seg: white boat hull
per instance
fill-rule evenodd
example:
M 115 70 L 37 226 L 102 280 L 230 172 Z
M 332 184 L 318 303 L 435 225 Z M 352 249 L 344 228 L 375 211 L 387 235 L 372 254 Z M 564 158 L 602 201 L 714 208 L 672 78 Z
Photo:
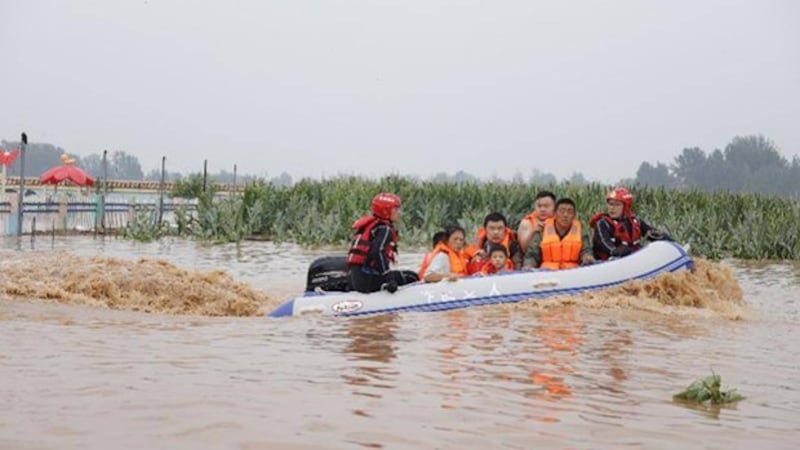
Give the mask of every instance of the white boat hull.
M 559 295 L 569 295 L 616 286 L 631 280 L 649 279 L 661 273 L 684 270 L 692 267 L 692 260 L 680 246 L 672 242 L 660 241 L 651 244 L 630 256 L 594 265 L 559 271 L 538 270 L 534 271 L 520 271 L 483 277 L 479 276 L 465 277 L 453 282 L 444 281 L 437 283 L 415 283 L 400 287 L 394 294 L 383 291 L 367 294 L 356 292 L 328 292 L 322 293 L 308 292 L 302 296 L 290 299 L 269 314 L 270 318 L 315 313 L 326 315 L 346 316 L 413 311 L 435 311 L 498 303 L 509 303 L 544 298 Z

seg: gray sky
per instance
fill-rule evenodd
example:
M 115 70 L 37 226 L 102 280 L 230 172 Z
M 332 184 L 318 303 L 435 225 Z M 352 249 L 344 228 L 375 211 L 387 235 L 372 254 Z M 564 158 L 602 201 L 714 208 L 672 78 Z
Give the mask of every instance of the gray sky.
M 800 3 L 791 1 L 515 1 L 359 0 L 325 1 L 289 0 L 245 1 L 112 0 L 76 1 L 0 0 L 0 138 L 15 139 L 26 130 L 32 141 L 55 143 L 78 155 L 117 149 L 138 155 L 146 171 L 156 167 L 166 154 L 170 170 L 199 170 L 205 157 L 214 171 L 239 163 L 240 171 L 273 176 L 285 170 L 295 176 L 331 176 L 341 172 L 376 176 L 391 172 L 422 175 L 462 169 L 481 176 L 527 174 L 535 167 L 563 178 L 578 170 L 591 179 L 610 181 L 633 175 L 641 161 L 671 161 L 685 146 L 722 147 L 738 134 L 762 133 L 774 140 L 788 158 L 800 152 Z

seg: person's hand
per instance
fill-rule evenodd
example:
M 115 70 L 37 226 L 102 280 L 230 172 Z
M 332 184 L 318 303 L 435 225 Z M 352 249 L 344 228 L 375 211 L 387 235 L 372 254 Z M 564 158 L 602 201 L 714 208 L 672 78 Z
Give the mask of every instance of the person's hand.
M 446 280 L 452 282 L 453 282 L 457 281 L 460 277 L 460 275 L 453 273 L 451 273 L 447 275 Z
M 582 256 L 582 261 L 581 261 L 583 265 L 591 265 L 595 263 L 596 261 L 593 255 L 588 254 L 583 257 Z
M 630 247 L 626 246 L 618 246 L 613 252 L 612 250 L 611 256 L 618 257 L 623 257 L 628 255 L 632 253 L 632 251 Z
M 396 282 L 397 281 L 391 280 L 387 282 L 382 284 L 381 289 L 386 291 L 390 293 L 394 293 L 398 290 L 398 286 Z
M 650 229 L 647 233 L 645 237 L 646 237 L 651 240 L 655 241 L 664 239 L 664 233 L 659 230 L 654 229 Z
M 486 254 L 484 250 L 483 249 L 479 249 L 481 250 L 476 251 L 472 258 L 473 261 L 481 261 L 485 258 Z

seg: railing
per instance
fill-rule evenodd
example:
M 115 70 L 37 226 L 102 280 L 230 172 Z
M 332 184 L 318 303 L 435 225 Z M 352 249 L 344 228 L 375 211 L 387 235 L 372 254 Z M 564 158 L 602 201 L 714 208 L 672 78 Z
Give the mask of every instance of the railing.
M 22 234 L 57 231 L 100 232 L 114 231 L 125 227 L 135 218 L 137 211 L 144 209 L 156 212 L 160 209 L 158 203 L 126 203 L 116 202 L 103 204 L 100 199 L 96 202 L 76 201 L 65 201 L 23 202 Z M 0 203 L 0 236 L 18 235 L 19 218 L 16 212 L 17 204 L 7 201 Z M 197 207 L 195 203 L 188 202 L 180 203 L 172 202 L 161 205 L 162 220 L 169 223 L 175 223 L 175 210 L 180 207 L 191 216 L 196 216 Z
M 156 191 L 160 190 L 160 181 L 126 180 L 108 180 L 108 186 L 110 190 L 133 190 Z M 243 192 L 245 187 L 243 183 L 239 183 L 234 186 L 232 183 L 209 183 L 218 192 Z M 26 187 L 39 186 L 43 186 L 38 177 L 25 177 L 24 183 Z M 6 184 L 8 188 L 13 188 L 19 185 L 19 177 L 8 177 Z M 164 189 L 167 193 L 174 187 L 174 182 L 164 182 Z M 101 185 L 102 181 L 96 180 L 97 184 Z

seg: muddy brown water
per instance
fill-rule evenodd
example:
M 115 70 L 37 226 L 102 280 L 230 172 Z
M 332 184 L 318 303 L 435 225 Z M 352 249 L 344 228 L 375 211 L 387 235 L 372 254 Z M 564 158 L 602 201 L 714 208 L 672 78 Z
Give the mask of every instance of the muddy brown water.
M 35 284 L 52 296 L 42 300 L 0 293 L 0 449 L 127 448 L 271 449 L 280 448 L 442 448 L 465 449 L 508 448 L 796 448 L 800 429 L 800 265 L 786 262 L 762 263 L 724 262 L 739 282 L 744 302 L 730 300 L 733 291 L 704 293 L 714 301 L 673 305 L 647 297 L 677 295 L 668 289 L 616 293 L 585 299 L 478 308 L 436 313 L 414 313 L 358 318 L 288 318 L 178 315 L 182 304 L 163 300 L 183 296 L 201 302 L 222 297 L 228 306 L 240 297 L 266 310 L 304 286 L 306 265 L 316 256 L 331 253 L 257 242 L 211 247 L 178 240 L 148 244 L 75 237 L 54 242 L 43 240 L 32 252 L 27 241 L 20 252 L 12 240 L 0 243 L 0 285 L 10 286 L 11 267 L 28 270 L 27 284 Z M 672 395 L 713 370 L 748 398 L 736 405 L 701 408 L 672 401 Z M 130 301 L 136 308 L 164 310 L 152 313 L 112 309 L 87 294 L 66 298 L 63 291 L 101 293 L 116 302 Z M 122 282 L 138 293 L 169 291 L 159 302 L 112 291 Z M 78 279 L 48 285 L 51 276 L 74 277 Z M 403 254 L 406 266 L 413 266 L 420 255 Z M 203 306 L 197 314 L 232 313 Z

